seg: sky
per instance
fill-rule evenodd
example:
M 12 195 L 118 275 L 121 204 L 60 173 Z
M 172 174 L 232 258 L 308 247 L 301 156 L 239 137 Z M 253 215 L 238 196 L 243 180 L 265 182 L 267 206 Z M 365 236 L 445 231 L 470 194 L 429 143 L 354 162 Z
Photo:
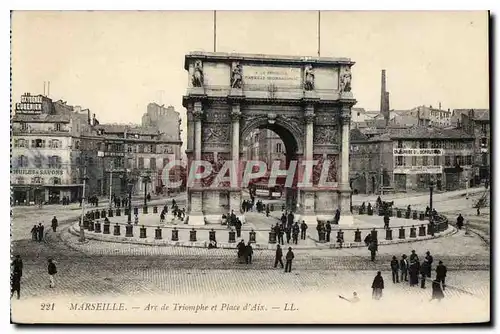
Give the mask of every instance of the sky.
M 182 96 L 186 91 L 188 75 L 184 68 L 184 55 L 191 51 L 214 51 L 213 11 L 162 11 L 120 12 L 116 11 L 26 12 L 19 11 L 12 14 L 12 98 L 15 103 L 24 92 L 43 94 L 44 81 L 50 81 L 50 97 L 87 108 L 97 115 L 100 122 L 139 123 L 148 103 L 153 102 L 174 106 L 184 119 L 183 123 L 185 140 L 185 110 L 182 106 Z M 352 70 L 353 93 L 358 102 L 356 106 L 371 110 L 379 110 L 381 70 L 386 69 L 391 109 L 408 109 L 423 104 L 437 106 L 440 101 L 443 108 L 489 108 L 488 12 L 433 12 L 427 11 L 417 12 L 321 11 L 321 57 L 347 57 L 356 62 Z M 316 56 L 318 51 L 318 11 L 289 11 L 217 11 L 217 32 L 216 47 L 218 52 L 231 52 L 307 56 Z

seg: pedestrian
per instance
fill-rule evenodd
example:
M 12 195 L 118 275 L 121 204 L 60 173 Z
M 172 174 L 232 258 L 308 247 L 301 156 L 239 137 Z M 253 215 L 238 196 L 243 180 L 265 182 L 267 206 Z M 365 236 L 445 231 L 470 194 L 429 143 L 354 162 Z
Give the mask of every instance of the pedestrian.
M 298 222 L 295 222 L 295 223 L 292 229 L 292 242 L 296 245 L 298 244 L 298 240 L 299 230 Z
M 456 224 L 459 230 L 461 230 L 464 224 L 464 220 L 463 216 L 459 213 L 459 214 L 456 220 L 457 222 Z
M 426 283 L 426 279 L 429 268 L 429 264 L 427 260 L 428 259 L 424 259 L 420 268 L 421 280 L 421 288 L 424 289 L 426 288 L 425 283 Z
M 388 213 L 385 213 L 383 220 L 384 220 L 384 229 L 389 229 L 389 225 L 390 219 Z
M 374 279 L 372 285 L 372 298 L 376 300 L 379 300 L 382 296 L 382 292 L 384 288 L 384 281 L 380 271 L 378 271 L 377 274 Z
M 292 262 L 294 258 L 294 254 L 292 250 L 292 247 L 289 247 L 286 255 L 286 259 L 285 272 L 291 272 L 292 264 Z
M 270 210 L 269 205 L 270 204 L 266 205 L 266 212 L 265 210 L 266 214 L 266 217 L 269 217 L 270 214 Z
M 331 221 L 327 221 L 325 228 L 326 230 L 326 242 L 330 242 L 330 237 L 332 229 L 330 222 Z
M 444 266 L 442 261 L 439 261 L 439 263 L 437 267 L 436 268 L 436 281 L 442 283 L 443 292 L 445 289 L 445 280 L 447 272 L 447 269 L 445 265 Z
M 33 241 L 37 241 L 38 239 L 38 226 L 35 224 L 31 230 L 32 238 Z
M 57 269 L 55 264 L 52 259 L 48 259 L 48 272 L 50 283 L 50 288 L 54 288 L 55 286 L 55 281 L 54 276 L 57 272 Z
M 245 248 L 245 256 L 246 254 L 245 261 L 246 259 L 246 264 L 250 264 L 252 263 L 253 249 L 251 245 L 250 241 L 249 241 Z
M 286 236 L 287 244 L 291 243 L 290 242 L 292 230 L 292 226 L 291 225 L 287 225 L 285 229 L 286 233 Z
M 277 225 L 278 244 L 284 245 L 283 234 L 284 236 L 284 226 L 286 225 L 280 225 L 282 226 Z
M 20 257 L 20 255 L 16 255 L 14 260 L 12 261 L 11 265 L 12 269 L 11 280 L 11 299 L 15 293 L 13 292 L 17 292 L 17 299 L 20 299 L 21 280 L 23 267 L 23 263 Z
M 304 220 L 303 220 L 300 227 L 301 235 L 301 240 L 305 240 L 306 238 L 306 232 L 308 227 Z
M 392 273 L 392 277 L 393 283 L 399 283 L 399 268 L 400 270 L 399 262 L 396 257 L 397 256 L 393 256 L 390 265 Z
M 276 250 L 275 257 L 274 268 L 277 268 L 278 263 L 280 263 L 282 270 L 284 267 L 284 265 L 282 259 L 283 254 L 281 246 L 278 243 Z
M 163 223 L 165 220 L 165 212 L 163 209 L 160 215 L 160 223 Z
M 418 262 L 414 261 L 410 261 L 409 274 L 409 282 L 411 287 L 413 286 L 418 285 Z
M 337 209 L 334 217 L 334 224 L 338 224 L 340 219 L 340 211 L 341 210 Z
M 58 226 L 58 221 L 55 215 L 54 218 L 52 220 L 52 226 L 53 232 L 56 232 L 56 230 Z
M 433 258 L 429 251 L 426 252 L 425 260 L 426 260 L 428 264 L 426 276 L 429 278 L 431 277 L 432 268 Z
M 419 260 L 418 255 L 417 255 L 415 250 L 413 250 L 411 251 L 410 260 L 409 258 L 410 262 L 416 261 L 419 262 Z
M 245 247 L 246 247 L 243 239 L 238 243 L 237 247 L 238 251 L 237 250 L 237 255 L 239 263 L 243 263 L 244 261 L 245 251 Z
M 44 233 L 44 225 L 41 223 L 39 223 L 38 228 L 38 240 L 39 242 L 43 241 Z
M 241 232 L 242 224 L 239 218 L 235 218 L 235 226 L 236 230 L 237 238 L 240 238 L 241 236 Z M 234 213 L 231 214 L 232 218 L 233 216 L 235 217 Z
M 371 260 L 372 262 L 375 261 L 375 258 L 377 250 L 377 242 L 375 239 L 371 241 L 368 247 L 369 250 L 371 255 Z
M 432 296 L 430 301 L 436 299 L 440 302 L 444 297 L 444 292 L 443 294 L 444 286 L 442 290 L 441 287 L 441 285 L 439 281 L 435 280 L 433 280 L 432 283 Z
M 401 260 L 400 261 L 401 278 L 401 282 L 406 281 L 407 283 L 408 279 L 408 270 L 409 266 L 408 262 L 407 257 L 404 253 Z

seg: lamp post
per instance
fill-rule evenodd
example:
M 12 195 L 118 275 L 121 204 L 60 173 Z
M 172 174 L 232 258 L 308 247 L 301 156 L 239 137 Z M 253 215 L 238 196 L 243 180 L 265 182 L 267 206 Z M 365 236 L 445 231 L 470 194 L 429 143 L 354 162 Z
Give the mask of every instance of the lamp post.
M 147 204 L 147 184 L 152 181 L 151 180 L 150 174 L 148 171 L 147 173 L 143 175 L 142 180 L 144 184 L 144 205 L 146 208 Z
M 429 182 L 430 198 L 429 197 L 430 202 L 430 210 L 432 213 L 433 207 L 433 198 L 434 182 L 434 178 L 432 175 Z
M 81 218 L 79 236 L 79 241 L 84 243 L 85 239 L 84 225 L 85 213 L 85 194 L 87 175 L 87 168 L 85 165 L 84 172 L 83 180 L 82 195 L 82 205 Z
M 131 199 L 133 187 L 134 184 L 129 181 L 131 180 L 127 180 L 127 182 L 130 182 L 127 184 L 128 190 L 128 218 L 127 223 L 132 223 L 131 219 L 132 211 Z

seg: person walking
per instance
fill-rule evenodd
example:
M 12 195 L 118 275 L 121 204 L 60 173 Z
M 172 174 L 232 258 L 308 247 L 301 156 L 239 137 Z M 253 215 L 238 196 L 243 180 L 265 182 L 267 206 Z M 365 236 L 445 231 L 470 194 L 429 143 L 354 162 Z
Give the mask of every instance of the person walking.
M 35 224 L 31 230 L 32 239 L 33 241 L 37 241 L 38 239 L 38 226 Z
M 58 221 L 55 215 L 54 218 L 52 220 L 51 224 L 53 232 L 56 232 L 56 230 L 58 226 Z
M 375 261 L 375 258 L 378 246 L 377 247 L 377 242 L 376 240 L 372 240 L 369 245 L 368 248 L 370 252 L 371 256 L 371 260 L 372 262 Z
M 293 244 L 297 245 L 298 243 L 299 227 L 297 222 L 294 223 L 292 230 L 292 240 Z
M 443 292 L 445 289 L 445 280 L 447 272 L 447 268 L 446 267 L 441 260 L 439 263 L 435 270 L 436 272 L 436 281 L 442 283 Z
M 409 279 L 410 287 L 417 285 L 418 285 L 418 262 L 414 261 L 410 261 L 409 272 Z
M 44 225 L 41 223 L 39 223 L 38 228 L 38 240 L 39 242 L 43 241 L 44 235 Z
M 286 255 L 286 259 L 285 272 L 291 272 L 292 266 L 292 262 L 294 258 L 294 254 L 292 250 L 292 247 L 289 247 Z
M 286 239 L 288 245 L 290 242 L 292 231 L 292 227 L 291 225 L 288 225 L 285 227 Z
M 330 221 L 327 221 L 326 226 L 325 224 L 326 236 L 326 242 L 330 242 L 330 238 L 332 229 Z
M 399 283 L 399 268 L 400 270 L 399 262 L 396 257 L 397 256 L 393 256 L 390 265 L 392 273 L 392 277 L 393 283 Z
M 50 283 L 50 288 L 54 288 L 55 286 L 55 280 L 54 276 L 57 272 L 57 269 L 55 264 L 52 259 L 48 259 L 48 272 Z
M 426 252 L 425 260 L 426 260 L 428 264 L 427 269 L 426 275 L 429 279 L 431 276 L 432 268 L 433 258 L 429 251 Z
M 424 259 L 424 260 L 421 265 L 420 269 L 421 279 L 421 288 L 424 289 L 426 288 L 425 283 L 426 283 L 426 279 L 429 269 L 429 264 L 427 259 Z
M 372 285 L 372 298 L 379 301 L 382 296 L 382 292 L 384 288 L 384 281 L 380 271 L 378 271 L 377 274 L 374 279 Z
M 11 265 L 12 269 L 11 280 L 11 299 L 15 293 L 13 292 L 17 292 L 17 299 L 21 299 L 20 298 L 21 280 L 23 267 L 23 263 L 20 257 L 20 255 L 16 255 L 14 260 L 12 261 Z
M 284 267 L 284 265 L 282 260 L 283 254 L 281 246 L 278 243 L 276 250 L 275 257 L 274 268 L 277 268 L 278 263 L 280 263 L 282 270 Z
M 284 245 L 284 241 L 283 239 L 284 233 L 284 229 L 285 225 L 284 224 L 280 226 L 278 224 L 276 228 L 278 239 L 278 244 Z
M 409 266 L 408 262 L 407 257 L 404 253 L 401 260 L 400 261 L 401 278 L 401 282 L 406 281 L 407 283 L 408 279 L 408 270 Z
M 306 238 L 306 232 L 308 227 L 304 220 L 303 220 L 300 226 L 301 236 L 300 235 L 301 240 L 305 240 Z
M 456 224 L 459 230 L 461 230 L 464 224 L 464 220 L 463 216 L 459 213 L 459 214 L 456 220 Z
M 251 245 L 251 242 L 249 241 L 245 248 L 245 252 L 246 264 L 250 264 L 252 263 L 253 249 Z

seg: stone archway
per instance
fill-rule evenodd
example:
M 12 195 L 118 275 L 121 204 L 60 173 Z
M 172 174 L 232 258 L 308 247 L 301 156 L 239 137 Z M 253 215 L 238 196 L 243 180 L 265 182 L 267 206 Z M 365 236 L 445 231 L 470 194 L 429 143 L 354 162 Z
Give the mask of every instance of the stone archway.
M 289 159 L 297 159 L 299 165 L 306 160 L 319 162 L 312 171 L 313 180 L 311 184 L 303 185 L 299 190 L 299 211 L 301 218 L 314 225 L 319 220 L 332 220 L 336 209 L 341 209 L 341 224 L 353 223 L 350 208 L 349 159 L 349 137 L 351 108 L 356 103 L 351 92 L 351 76 L 350 67 L 355 63 L 345 58 L 318 58 L 194 52 L 185 56 L 185 68 L 189 75 L 187 95 L 183 97 L 183 104 L 188 112 L 188 137 L 186 154 L 190 165 L 194 160 L 210 161 L 215 172 L 227 161 L 232 161 L 236 169 L 241 172 L 242 139 L 254 128 L 269 128 L 281 136 L 291 154 Z M 206 186 L 211 176 L 191 185 L 188 190 L 188 223 L 194 225 L 220 222 L 221 215 L 231 210 L 241 212 L 241 187 L 239 183 L 221 186 L 215 189 Z M 327 187 L 323 181 L 330 182 Z

